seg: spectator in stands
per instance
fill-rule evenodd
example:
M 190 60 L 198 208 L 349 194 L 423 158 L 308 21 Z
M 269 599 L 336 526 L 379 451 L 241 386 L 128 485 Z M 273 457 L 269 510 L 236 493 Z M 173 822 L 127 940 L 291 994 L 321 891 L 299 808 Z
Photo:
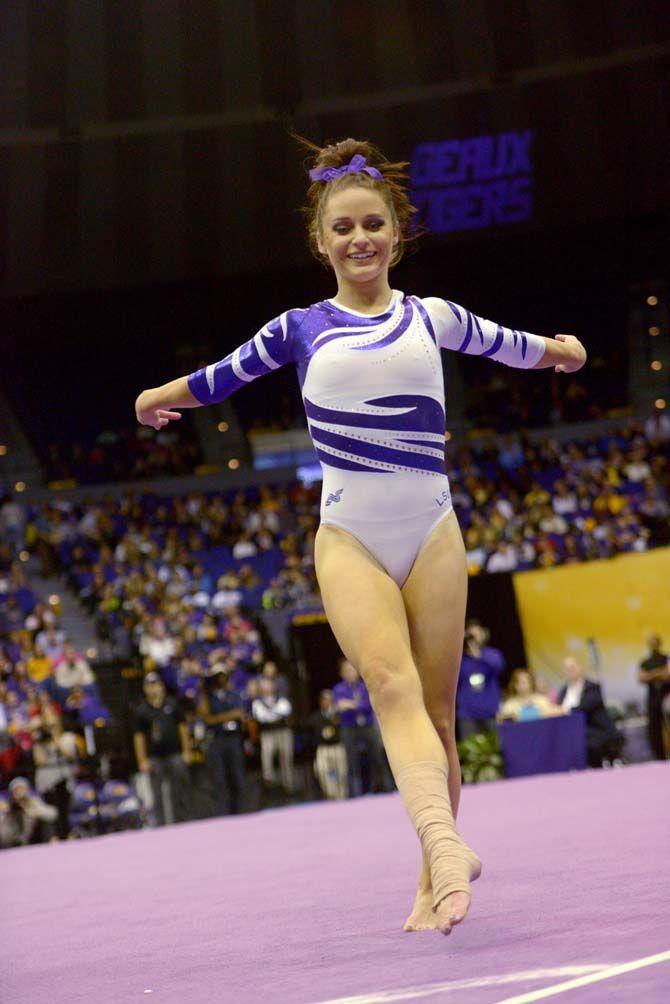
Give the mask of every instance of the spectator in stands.
M 157 673 L 153 672 L 146 675 L 143 682 L 144 699 L 135 710 L 134 746 L 138 770 L 150 780 L 153 799 L 153 820 L 155 825 L 161 826 L 171 821 L 166 810 L 164 795 L 164 784 L 168 790 L 174 822 L 181 822 L 192 818 L 189 787 L 190 739 L 184 715 L 174 700 L 167 696 L 163 682 Z
M 24 506 L 11 496 L 6 494 L 0 501 L 0 539 L 4 540 L 9 547 L 12 556 L 17 553 L 22 546 L 24 541 L 26 520 L 26 512 Z
M 562 708 L 554 705 L 548 697 L 538 691 L 533 673 L 529 669 L 523 668 L 513 670 L 508 687 L 508 696 L 500 708 L 498 715 L 498 720 L 512 719 L 519 722 L 534 720 L 540 718 L 557 716 L 565 713 Z
M 94 685 L 95 679 L 91 667 L 84 655 L 76 651 L 71 643 L 66 641 L 63 646 L 61 655 L 55 659 L 53 665 L 55 680 L 58 687 L 64 690 L 70 690 L 76 687 L 84 687 Z
M 174 639 L 168 635 L 164 621 L 157 617 L 153 622 L 150 633 L 142 637 L 140 643 L 140 650 L 141 654 L 149 657 L 155 666 L 162 668 L 168 664 L 174 655 L 175 651 Z
M 257 545 L 252 541 L 249 531 L 243 531 L 238 538 L 233 547 L 232 552 L 233 557 L 237 560 L 242 560 L 256 555 L 258 551 Z
M 41 685 L 51 678 L 53 671 L 53 664 L 51 659 L 49 659 L 39 645 L 34 645 L 26 662 L 27 673 L 31 681 L 37 685 Z
M 347 797 L 347 763 L 346 752 L 341 738 L 340 717 L 335 707 L 332 690 L 324 689 L 319 696 L 319 708 L 311 715 L 310 722 L 315 744 L 314 771 L 325 798 L 330 799 L 343 799 Z
M 623 739 L 618 732 L 604 704 L 601 688 L 597 682 L 586 678 L 584 668 L 578 659 L 571 656 L 564 659 L 563 665 L 566 684 L 561 687 L 557 696 L 558 703 L 564 712 L 580 711 L 584 713 L 586 721 L 587 751 L 589 767 L 601 767 L 604 761 L 621 763 L 620 759 L 623 747 Z
M 239 587 L 239 579 L 231 570 L 227 570 L 224 574 L 220 576 L 217 582 L 217 591 L 212 598 L 211 603 L 212 609 L 217 613 L 224 613 L 230 610 L 238 609 L 242 602 L 243 598 L 242 592 Z
M 52 713 L 46 712 L 41 715 L 39 729 L 36 734 L 33 755 L 35 767 L 35 787 L 40 796 L 49 804 L 56 807 L 58 814 L 56 829 L 61 841 L 67 838 L 69 831 L 69 811 L 78 755 L 76 738 L 73 733 L 64 731 L 60 717 Z
M 554 512 L 558 515 L 565 517 L 574 515 L 578 510 L 578 503 L 577 496 L 564 479 L 560 479 L 555 482 L 554 488 L 554 492 L 551 504 Z
M 111 722 L 111 716 L 108 710 L 101 702 L 97 691 L 93 689 L 85 689 L 79 686 L 74 686 L 64 701 L 64 712 L 68 718 L 80 726 L 93 725 L 103 725 Z
M 14 777 L 9 786 L 9 802 L 0 806 L 0 846 L 6 848 L 57 840 L 54 827 L 59 811 L 53 806 L 49 805 L 30 789 L 29 781 L 23 777 Z
M 463 740 L 474 734 L 492 731 L 495 727 L 495 721 L 500 702 L 500 676 L 504 671 L 506 663 L 501 651 L 488 645 L 489 631 L 476 619 L 471 619 L 466 623 L 464 642 L 464 649 L 458 683 L 456 704 L 459 738 Z
M 340 715 L 341 734 L 347 757 L 349 798 L 357 797 L 363 794 L 362 758 L 366 756 L 370 777 L 370 787 L 374 790 L 387 790 L 382 754 L 383 750 L 378 728 L 374 725 L 374 717 L 367 689 L 356 668 L 347 660 L 343 658 L 340 662 L 341 681 L 333 688 L 333 696 L 336 708 Z
M 276 693 L 278 697 L 282 697 L 290 699 L 290 687 L 289 682 L 286 676 L 279 673 L 277 665 L 273 660 L 264 660 L 258 681 L 268 680 L 274 683 Z
M 293 765 L 294 757 L 294 738 L 290 723 L 292 708 L 291 702 L 285 697 L 279 696 L 275 681 L 266 677 L 260 677 L 260 694 L 252 703 L 251 709 L 252 715 L 259 727 L 260 735 L 261 760 L 263 781 L 269 787 L 275 786 L 280 781 L 285 793 L 291 795 L 294 789 Z M 277 773 L 275 762 L 278 757 L 279 763 L 279 773 Z
M 207 728 L 206 747 L 206 762 L 209 770 L 219 815 L 235 814 L 243 812 L 244 792 L 244 757 L 242 741 L 242 731 L 246 718 L 243 697 L 232 687 L 230 668 L 217 662 L 208 671 L 201 688 L 197 713 Z
M 518 557 L 515 547 L 508 541 L 503 539 L 496 543 L 495 548 L 486 561 L 486 570 L 489 573 L 502 572 L 510 572 L 516 570 L 518 566 Z
M 659 635 L 653 633 L 648 640 L 649 653 L 646 658 L 639 663 L 639 682 L 648 686 L 647 711 L 649 744 L 652 757 L 658 760 L 665 760 L 668 752 L 665 747 L 663 732 L 663 700 L 670 692 L 670 656 L 662 649 L 662 641 Z

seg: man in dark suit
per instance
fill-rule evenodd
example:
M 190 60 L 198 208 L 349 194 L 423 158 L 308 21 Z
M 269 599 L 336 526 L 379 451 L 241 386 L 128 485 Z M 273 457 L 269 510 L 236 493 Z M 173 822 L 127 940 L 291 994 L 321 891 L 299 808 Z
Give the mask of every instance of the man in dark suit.
M 663 736 L 663 702 L 666 695 L 670 694 L 670 656 L 662 649 L 661 638 L 657 635 L 651 635 L 648 641 L 649 654 L 639 665 L 639 681 L 648 685 L 648 699 L 647 708 L 649 743 L 652 755 L 655 759 L 666 760 L 666 754 Z
M 587 752 L 589 767 L 601 767 L 604 760 L 614 761 L 620 759 L 624 742 L 616 728 L 604 704 L 601 688 L 597 682 L 587 679 L 583 667 L 575 657 L 567 657 L 564 661 L 564 672 L 567 682 L 558 692 L 558 702 L 567 714 L 577 710 L 583 712 L 586 720 Z

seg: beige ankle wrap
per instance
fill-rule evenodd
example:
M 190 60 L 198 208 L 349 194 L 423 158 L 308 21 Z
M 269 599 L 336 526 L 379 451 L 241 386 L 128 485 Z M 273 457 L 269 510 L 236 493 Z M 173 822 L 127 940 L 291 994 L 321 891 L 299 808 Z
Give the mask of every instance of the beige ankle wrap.
M 401 768 L 396 777 L 397 786 L 406 809 L 418 834 L 429 864 L 433 893 L 433 908 L 437 907 L 446 895 L 458 891 L 469 893 L 469 883 L 479 877 L 481 870 L 481 861 L 461 838 L 456 830 L 448 792 L 446 767 L 436 762 L 416 762 Z

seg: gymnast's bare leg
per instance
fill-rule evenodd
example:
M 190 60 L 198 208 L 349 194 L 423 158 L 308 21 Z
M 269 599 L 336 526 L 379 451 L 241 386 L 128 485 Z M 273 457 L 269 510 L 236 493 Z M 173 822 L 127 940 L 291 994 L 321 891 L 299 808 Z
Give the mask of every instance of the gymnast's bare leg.
M 455 714 L 456 690 L 462 653 L 467 594 L 467 565 L 465 549 L 456 516 L 453 510 L 435 529 L 424 544 L 402 589 L 402 594 L 407 614 L 412 652 L 422 685 L 426 710 L 442 742 L 448 760 L 448 786 L 453 815 L 456 820 L 460 801 L 461 773 L 455 738 Z M 415 903 L 404 927 L 407 932 L 437 928 L 437 916 L 432 907 L 432 888 L 427 860 L 424 854 Z M 463 917 L 467 911 L 464 893 L 452 894 L 457 917 Z
M 436 796 L 442 796 L 444 823 L 435 827 L 446 835 L 450 828 L 449 851 L 429 851 L 432 882 L 443 873 L 445 864 L 459 872 L 461 891 L 449 892 L 439 903 L 431 902 L 431 925 L 446 934 L 465 917 L 470 903 L 469 883 L 478 873 L 478 861 L 447 824 L 446 813 L 452 817 L 447 785 L 448 760 L 444 744 L 426 708 L 424 690 L 412 652 L 409 623 L 404 597 L 397 585 L 366 549 L 345 531 L 326 525 L 319 528 L 315 546 L 316 569 L 326 612 L 335 635 L 345 655 L 359 670 L 368 688 L 372 704 L 379 721 L 390 765 L 396 779 L 407 795 L 407 777 L 427 765 L 438 779 L 435 783 Z M 434 589 L 438 571 L 454 569 L 441 553 L 449 550 L 446 530 L 434 530 L 438 543 L 433 546 L 432 534 L 424 549 L 421 564 L 417 560 L 413 586 L 408 582 L 410 600 L 418 603 L 424 593 L 429 604 L 428 586 Z M 419 645 L 424 637 L 428 648 L 428 619 L 414 616 L 413 629 Z M 440 582 L 440 617 L 444 616 L 445 592 L 441 587 L 450 588 L 449 583 Z M 436 684 L 436 708 L 443 695 Z M 431 572 L 430 567 L 439 556 L 440 564 Z M 433 611 L 439 602 L 435 596 Z M 434 815 L 432 803 L 428 815 Z

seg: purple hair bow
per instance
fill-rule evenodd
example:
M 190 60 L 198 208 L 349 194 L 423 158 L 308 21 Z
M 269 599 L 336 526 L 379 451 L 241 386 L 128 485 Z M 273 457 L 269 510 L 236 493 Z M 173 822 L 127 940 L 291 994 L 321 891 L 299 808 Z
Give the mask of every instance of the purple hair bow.
M 360 154 L 356 154 L 348 164 L 338 168 L 329 167 L 323 168 L 317 168 L 309 171 L 309 176 L 311 180 L 329 182 L 347 173 L 355 173 L 363 171 L 376 179 L 383 180 L 383 174 L 377 169 L 368 165 L 364 156 Z

